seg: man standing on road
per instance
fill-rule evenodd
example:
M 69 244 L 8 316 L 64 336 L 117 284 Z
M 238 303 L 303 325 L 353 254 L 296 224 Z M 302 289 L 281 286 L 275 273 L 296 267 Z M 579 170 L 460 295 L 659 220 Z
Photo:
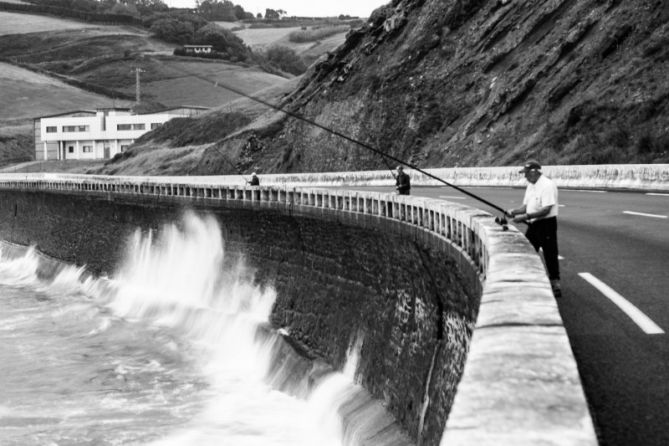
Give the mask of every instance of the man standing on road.
M 526 236 L 530 242 L 537 251 L 542 248 L 545 262 L 553 293 L 555 297 L 561 297 L 560 278 L 558 256 L 557 233 L 558 191 L 554 182 L 542 174 L 540 165 L 537 161 L 529 160 L 521 170 L 528 182 L 522 207 L 507 210 L 507 216 L 512 217 L 514 222 L 524 222 L 528 225 Z
M 409 175 L 405 173 L 402 166 L 397 166 L 397 174 L 395 178 L 396 180 L 396 189 L 399 195 L 409 195 L 411 186 L 410 185 L 410 179 Z

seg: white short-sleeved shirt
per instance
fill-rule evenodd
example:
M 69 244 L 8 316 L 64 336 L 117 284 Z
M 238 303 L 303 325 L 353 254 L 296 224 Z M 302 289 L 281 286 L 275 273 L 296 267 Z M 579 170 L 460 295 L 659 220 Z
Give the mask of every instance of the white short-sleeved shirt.
M 558 215 L 558 191 L 554 182 L 542 174 L 535 184 L 529 183 L 526 189 L 523 204 L 526 205 L 526 213 L 533 213 L 547 206 L 552 206 L 548 214 L 541 219 L 555 217 Z

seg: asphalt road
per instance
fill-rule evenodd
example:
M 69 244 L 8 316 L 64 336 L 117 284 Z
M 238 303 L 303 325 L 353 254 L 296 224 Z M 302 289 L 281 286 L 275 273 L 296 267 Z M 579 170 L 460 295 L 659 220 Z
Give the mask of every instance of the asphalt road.
M 669 260 L 669 194 L 651 194 L 628 192 L 583 191 L 559 189 L 558 233 L 563 297 L 557 300 L 578 366 L 600 444 L 608 446 L 669 446 L 669 337 Z M 470 191 L 505 209 L 521 205 L 524 190 L 508 188 L 465 188 Z M 473 206 L 499 214 L 474 199 L 448 187 L 420 188 L 414 187 L 411 194 L 448 200 Z M 366 190 L 392 190 L 392 188 L 360 188 Z M 517 228 L 524 231 L 525 226 L 518 223 Z

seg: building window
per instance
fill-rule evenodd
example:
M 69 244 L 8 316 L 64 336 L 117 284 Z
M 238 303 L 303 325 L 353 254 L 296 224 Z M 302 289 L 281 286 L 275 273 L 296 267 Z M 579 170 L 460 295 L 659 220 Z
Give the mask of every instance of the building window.
M 49 133 L 56 133 L 57 131 L 57 126 L 47 126 L 46 128 L 46 132 Z
M 62 129 L 63 132 L 85 132 L 89 131 L 89 126 L 85 125 L 78 125 L 74 126 L 63 126 Z
M 74 148 L 73 146 L 69 146 L 68 149 L 68 153 L 74 153 Z
M 92 153 L 92 146 L 86 145 L 84 145 L 83 148 L 83 153 Z
M 151 123 L 151 130 L 153 130 L 161 126 L 163 124 L 159 123 Z
M 133 124 L 132 126 L 133 130 L 145 130 L 145 124 L 143 123 L 139 123 L 141 124 Z
M 130 124 L 117 124 L 117 130 L 122 131 L 126 130 L 130 130 L 132 129 L 132 125 Z

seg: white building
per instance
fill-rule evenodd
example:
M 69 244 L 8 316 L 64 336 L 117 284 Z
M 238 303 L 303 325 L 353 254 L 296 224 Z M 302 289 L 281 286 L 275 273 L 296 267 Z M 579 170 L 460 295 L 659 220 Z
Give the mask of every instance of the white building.
M 40 117 L 34 120 L 35 160 L 80 160 L 107 159 L 125 151 L 134 141 L 145 133 L 158 127 L 175 117 L 188 117 L 197 115 L 208 109 L 202 107 L 178 107 L 151 114 L 135 114 L 128 109 L 114 108 L 91 111 L 84 110 Z
M 212 53 L 213 46 L 211 45 L 183 45 L 184 50 L 188 53 L 199 54 L 208 54 Z

